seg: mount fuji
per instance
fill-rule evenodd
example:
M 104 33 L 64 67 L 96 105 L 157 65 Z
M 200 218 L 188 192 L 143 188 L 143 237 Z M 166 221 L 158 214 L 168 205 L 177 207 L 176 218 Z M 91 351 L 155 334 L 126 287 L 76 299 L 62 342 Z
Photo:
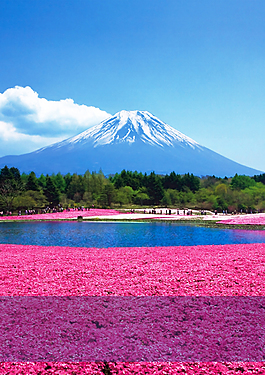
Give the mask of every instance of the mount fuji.
M 0 158 L 0 166 L 16 167 L 22 172 L 28 173 L 34 171 L 38 176 L 42 173 L 47 174 L 62 172 L 62 174 L 71 173 L 83 174 L 86 170 L 97 171 L 101 168 L 105 174 L 113 174 L 124 169 L 134 171 L 149 173 L 154 170 L 157 174 L 165 174 L 174 171 L 179 174 L 192 173 L 197 176 L 214 175 L 222 177 L 227 176 L 232 176 L 236 173 L 250 175 L 258 174 L 262 172 L 237 163 L 201 145 L 146 111 L 127 111 L 123 110 L 97 125 L 83 132 L 78 135 L 27 154 L 15 156 L 7 156 Z

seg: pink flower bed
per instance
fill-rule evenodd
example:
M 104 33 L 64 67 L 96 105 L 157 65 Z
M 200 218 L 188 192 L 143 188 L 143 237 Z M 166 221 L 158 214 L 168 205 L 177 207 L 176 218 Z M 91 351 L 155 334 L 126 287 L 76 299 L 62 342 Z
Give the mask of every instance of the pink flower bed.
M 252 214 L 242 215 L 229 219 L 222 220 L 217 223 L 239 225 L 265 225 L 265 214 L 263 213 L 261 214 Z
M 29 296 L 15 297 L 0 297 L 1 324 L 0 329 L 0 361 L 54 361 L 69 362 L 73 361 L 90 362 L 100 361 L 115 362 L 121 361 L 134 362 L 144 361 L 148 362 L 161 361 L 165 362 L 212 361 L 263 361 L 263 344 L 265 317 L 264 307 L 265 297 L 226 297 L 214 296 L 194 297 L 190 296 L 138 297 L 118 297 L 108 296 L 98 297 L 86 296 L 44 297 Z
M 13 245 L 0 245 L 0 296 L 167 296 L 265 296 L 264 282 L 265 272 L 264 256 L 265 252 L 265 244 L 248 244 L 246 245 L 221 245 L 178 247 L 132 248 L 110 248 L 104 249 L 86 248 L 50 247 Z M 209 362 L 165 362 L 104 363 L 100 362 L 70 363 L 44 362 L 26 363 L 3 362 L 0 367 L 0 374 L 104 374 L 175 374 L 179 373 L 192 374 L 233 374 L 237 373 L 254 374 L 265 374 L 265 362 L 225 362 L 221 363 Z
M 84 211 L 73 210 L 54 213 L 38 214 L 31 215 L 11 216 L 6 216 L 0 217 L 0 221 L 11 220 L 47 220 L 68 219 L 76 218 L 79 216 L 87 217 L 96 216 L 106 216 L 115 215 L 119 214 L 119 212 L 115 210 L 109 209 L 91 209 L 88 211 L 84 210 Z
M 180 247 L 128 248 L 108 248 L 104 249 L 92 248 L 48 247 L 10 244 L 6 245 L 0 244 L 0 258 L 1 270 L 0 295 L 5 296 L 9 295 L 18 296 L 28 295 L 57 296 L 75 295 L 98 296 L 108 295 L 123 296 L 213 296 L 260 296 L 265 295 L 265 266 L 264 262 L 265 250 L 265 244 L 216 245 Z

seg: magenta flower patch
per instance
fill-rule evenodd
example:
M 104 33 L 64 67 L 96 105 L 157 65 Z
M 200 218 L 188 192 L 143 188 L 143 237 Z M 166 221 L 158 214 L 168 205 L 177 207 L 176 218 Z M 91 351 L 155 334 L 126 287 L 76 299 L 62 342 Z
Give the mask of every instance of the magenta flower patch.
M 216 296 L 221 302 L 222 296 L 233 297 L 237 302 L 245 295 L 250 302 L 250 295 L 256 301 L 264 295 L 265 266 L 264 262 L 265 244 L 248 244 L 246 245 L 223 245 L 179 247 L 131 248 L 109 248 L 105 249 L 31 246 L 13 245 L 0 245 L 0 295 L 6 298 L 29 298 L 56 298 L 66 296 L 84 298 L 101 296 L 112 301 L 127 296 L 133 300 L 134 296 L 153 298 L 172 298 L 197 296 L 201 301 L 201 296 Z M 122 361 L 112 362 L 95 361 L 83 362 L 78 360 L 46 362 L 48 360 L 15 362 L 11 358 L 1 363 L 0 374 L 103 374 L 175 374 L 179 373 L 194 374 L 260 374 L 265 373 L 264 359 L 248 359 L 244 362 L 231 358 L 229 362 L 223 357 L 222 362 L 196 361 L 192 359 L 185 362 L 175 361 L 169 362 L 141 360 L 137 362 Z M 247 308 L 243 303 L 239 307 L 234 304 L 230 311 L 238 311 L 243 323 L 237 335 L 245 334 L 246 339 L 251 341 L 249 346 L 243 339 L 242 348 L 252 349 L 257 356 L 263 338 L 258 330 L 262 328 L 262 319 L 256 328 L 250 324 L 264 317 L 252 305 Z M 47 313 L 44 321 L 39 320 L 37 326 L 31 314 L 25 314 L 25 327 L 29 324 L 24 341 L 30 346 L 30 337 L 42 339 L 39 335 L 32 335 L 41 331 L 41 324 L 49 322 Z M 195 326 L 190 325 L 189 329 L 202 329 L 201 336 L 196 332 L 200 350 L 206 343 L 198 340 L 208 337 L 205 314 L 195 321 Z M 141 345 L 147 355 L 152 342 L 145 339 L 144 334 L 150 331 L 149 339 L 156 330 L 148 331 L 148 324 L 143 331 L 136 330 L 139 335 L 135 341 Z M 64 321 L 68 328 L 66 334 L 77 335 L 82 340 L 77 324 Z M 156 327 L 167 332 L 174 326 L 167 315 L 163 321 L 164 325 Z M 102 321 L 93 318 L 94 323 L 90 320 L 90 328 L 98 332 Z M 176 335 L 172 338 L 165 337 L 160 343 L 172 342 L 182 336 L 184 342 L 185 332 L 183 328 L 181 336 Z M 13 322 L 0 326 L 7 329 L 4 333 L 8 336 L 8 330 L 13 329 L 17 318 Z M 240 336 L 235 336 L 232 341 L 222 341 L 227 345 L 239 344 Z M 15 340 L 23 339 L 19 330 L 11 338 Z M 57 340 L 56 329 L 50 322 L 53 328 L 50 338 Z M 224 334 L 232 334 L 232 327 L 227 324 Z M 127 313 L 130 328 L 134 322 L 141 322 L 138 318 L 133 321 Z M 198 311 L 189 309 L 190 313 L 194 318 Z M 212 338 L 214 345 L 211 347 L 214 353 L 215 334 Z M 72 311 L 62 309 L 62 315 Z M 111 329 L 111 314 L 107 328 Z M 220 327 L 221 319 L 213 328 Z M 5 319 L 10 319 L 10 315 L 5 313 Z M 252 310 L 252 316 L 245 315 Z M 115 336 L 108 335 L 114 341 Z M 111 309 L 117 313 L 119 309 Z M 152 308 L 151 313 L 157 311 Z M 9 345 L 5 340 L 4 345 Z M 117 324 L 117 318 L 113 323 Z M 93 340 L 89 345 L 93 346 Z
M 265 297 L 75 297 L 0 297 L 0 361 L 28 362 L 43 361 L 70 361 L 93 362 L 99 361 L 114 362 L 131 362 L 148 361 L 172 362 L 209 361 L 215 362 L 228 361 L 264 361 L 265 323 Z
M 71 219 L 76 218 L 79 216 L 85 217 L 98 216 L 108 216 L 115 215 L 119 214 L 119 212 L 115 210 L 109 209 L 91 209 L 88 211 L 84 210 L 84 211 L 75 210 L 71 209 L 73 210 L 60 212 L 52 213 L 37 214 L 31 215 L 9 216 L 4 216 L 0 217 L 0 221 L 11 220 L 46 220 L 50 220 Z
M 238 225 L 265 225 L 265 214 L 263 213 L 259 213 L 261 214 L 254 214 L 240 215 L 230 219 L 227 219 L 219 221 L 219 223 L 225 224 Z
M 1 269 L 0 296 L 28 296 L 32 295 L 43 296 L 101 296 L 105 295 L 118 296 L 259 296 L 265 295 L 265 265 L 264 261 L 265 251 L 265 244 L 191 246 L 187 247 L 121 248 L 84 248 L 32 246 L 26 245 L 0 244 L 0 261 Z

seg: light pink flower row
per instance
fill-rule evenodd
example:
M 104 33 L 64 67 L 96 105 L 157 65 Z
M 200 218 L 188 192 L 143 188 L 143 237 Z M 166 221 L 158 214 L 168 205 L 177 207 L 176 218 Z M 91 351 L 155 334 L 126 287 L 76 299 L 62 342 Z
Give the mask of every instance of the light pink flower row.
M 103 249 L 93 248 L 47 247 L 26 245 L 0 244 L 0 295 L 5 296 L 11 295 L 18 296 L 29 295 L 58 296 L 75 295 L 100 296 L 105 295 L 128 296 L 167 296 L 171 295 L 180 296 L 260 296 L 265 295 L 265 265 L 264 261 L 265 251 L 265 244 L 255 244 L 219 245 L 177 247 L 107 248 Z
M 219 221 L 218 223 L 226 224 L 241 225 L 265 225 L 265 214 L 263 213 L 259 214 L 254 214 L 242 215 L 229 219 Z
M 115 210 L 109 209 L 91 209 L 88 211 L 80 211 L 76 210 L 66 211 L 54 213 L 38 214 L 32 215 L 10 216 L 6 216 L 0 217 L 0 220 L 4 221 L 7 220 L 46 220 L 67 219 L 76 218 L 79 216 L 87 217 L 96 216 L 103 216 L 115 215 L 119 214 L 119 212 Z

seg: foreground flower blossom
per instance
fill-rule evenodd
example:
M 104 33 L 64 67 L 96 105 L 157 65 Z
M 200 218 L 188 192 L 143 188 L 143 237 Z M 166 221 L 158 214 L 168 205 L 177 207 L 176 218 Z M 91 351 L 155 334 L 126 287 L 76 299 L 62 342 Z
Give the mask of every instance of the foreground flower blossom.
M 178 374 L 197 375 L 207 374 L 212 375 L 250 374 L 265 374 L 265 362 L 225 362 L 221 363 L 207 362 L 141 362 L 130 363 L 120 362 L 113 363 L 95 362 L 86 363 L 78 362 L 65 363 L 57 362 L 43 362 L 29 363 L 23 362 L 19 363 L 9 362 L 1 363 L 0 370 L 1 375 L 13 374 L 26 375 L 33 374 L 37 375 L 46 374 L 55 374 L 64 375 L 68 374 L 75 375 L 79 374 L 100 375 L 104 374 L 141 375 L 151 374 L 162 375 L 174 375 Z

